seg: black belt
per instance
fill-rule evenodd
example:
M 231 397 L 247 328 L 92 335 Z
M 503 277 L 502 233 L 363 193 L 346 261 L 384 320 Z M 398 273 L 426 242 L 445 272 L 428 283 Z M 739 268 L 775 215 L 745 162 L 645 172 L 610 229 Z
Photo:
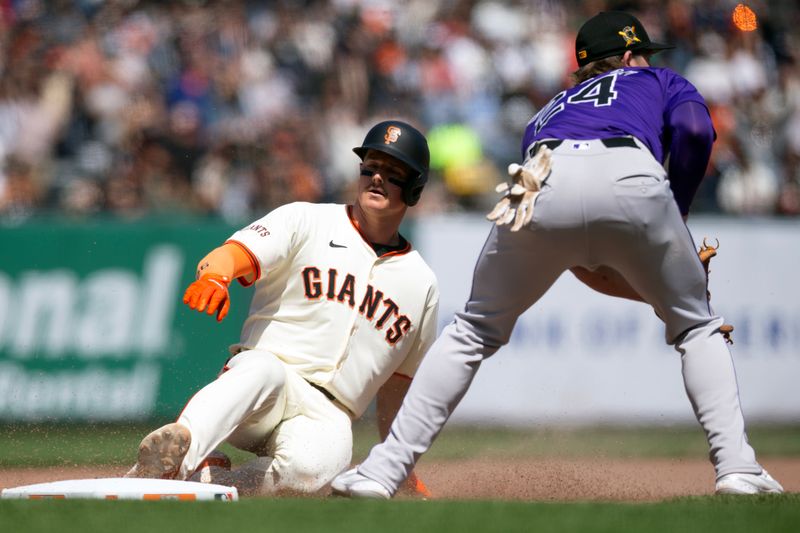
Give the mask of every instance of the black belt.
M 633 138 L 629 137 L 614 137 L 601 139 L 599 140 L 608 148 L 624 147 L 639 148 L 639 147 Z M 551 150 L 553 150 L 562 144 L 565 141 L 562 139 L 555 139 L 536 142 L 529 153 L 529 157 L 533 157 L 541 146 L 545 146 Z
M 624 147 L 639 148 L 639 147 L 633 138 L 629 137 L 613 137 L 609 138 L 601 139 L 601 142 L 608 148 Z
M 308 381 L 307 381 L 311 386 L 319 391 L 324 395 L 331 401 L 336 402 L 338 401 L 335 396 L 330 393 L 329 391 L 322 387 L 312 382 Z

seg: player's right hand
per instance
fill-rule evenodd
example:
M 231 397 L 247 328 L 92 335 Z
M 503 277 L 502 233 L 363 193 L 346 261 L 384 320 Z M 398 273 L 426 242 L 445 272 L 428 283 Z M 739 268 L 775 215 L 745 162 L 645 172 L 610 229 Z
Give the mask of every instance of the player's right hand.
M 221 275 L 208 273 L 204 275 L 199 279 L 190 284 L 183 297 L 183 303 L 200 312 L 206 311 L 209 316 L 217 312 L 217 321 L 222 321 L 227 314 L 230 306 L 230 301 L 228 287 L 230 279 Z
M 549 175 L 552 165 L 551 150 L 545 146 L 541 146 L 533 158 L 526 161 L 523 165 L 515 164 L 508 165 L 508 173 L 511 179 L 511 183 L 505 182 L 498 185 L 495 190 L 504 195 L 487 216 L 487 220 L 494 221 L 497 226 L 513 223 L 511 231 L 516 232 L 531 221 L 533 212 L 534 202 L 540 191 L 542 185 Z

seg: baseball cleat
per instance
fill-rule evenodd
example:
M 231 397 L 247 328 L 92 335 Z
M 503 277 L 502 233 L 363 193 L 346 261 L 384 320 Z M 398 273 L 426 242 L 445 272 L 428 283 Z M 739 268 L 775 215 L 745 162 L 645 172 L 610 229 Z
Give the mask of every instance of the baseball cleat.
M 371 499 L 390 499 L 392 494 L 382 485 L 376 481 L 359 473 L 355 467 L 339 475 L 332 481 L 331 486 L 333 494 L 352 498 Z
M 760 474 L 740 473 L 734 473 L 728 474 L 720 478 L 716 483 L 716 494 L 729 494 L 742 495 L 766 493 L 783 493 L 784 489 L 765 469 Z
M 124 477 L 167 479 L 173 479 L 177 475 L 184 457 L 188 451 L 191 440 L 191 435 L 187 427 L 177 423 L 170 423 L 152 432 L 143 439 L 139 447 L 137 463 Z

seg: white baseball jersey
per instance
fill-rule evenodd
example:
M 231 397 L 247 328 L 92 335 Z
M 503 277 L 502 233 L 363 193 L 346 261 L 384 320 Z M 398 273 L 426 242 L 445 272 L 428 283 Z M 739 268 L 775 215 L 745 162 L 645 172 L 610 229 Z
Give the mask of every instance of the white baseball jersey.
M 422 357 L 435 338 L 439 295 L 435 276 L 419 254 L 408 245 L 405 249 L 378 256 L 353 223 L 348 205 L 314 204 L 297 202 L 280 207 L 233 235 L 229 240 L 244 246 L 258 266 L 254 295 L 239 343 L 230 348 L 234 353 L 244 349 L 262 349 L 273 353 L 303 378 L 328 390 L 356 417 L 362 414 L 380 387 L 393 372 L 413 376 Z

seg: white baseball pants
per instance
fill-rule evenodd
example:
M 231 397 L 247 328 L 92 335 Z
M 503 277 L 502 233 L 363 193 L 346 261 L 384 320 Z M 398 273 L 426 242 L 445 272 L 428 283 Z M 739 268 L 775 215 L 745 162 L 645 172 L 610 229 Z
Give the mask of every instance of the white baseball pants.
M 238 448 L 256 453 L 260 457 L 247 465 L 247 477 L 252 480 L 254 471 L 259 472 L 260 487 L 248 491 L 272 494 L 282 492 L 313 493 L 321 489 L 350 464 L 352 449 L 351 418 L 347 412 L 303 379 L 271 353 L 259 350 L 242 351 L 229 360 L 223 372 L 191 398 L 178 420 L 190 430 L 192 438 L 189 450 L 181 466 L 178 478 L 187 479 L 207 455 L 224 441 Z
M 680 353 L 686 393 L 709 442 L 710 457 L 718 478 L 731 472 L 758 473 L 762 470 L 746 437 L 733 361 L 719 328 L 724 321 L 711 310 L 706 295 L 706 274 L 674 200 L 664 170 L 644 146 L 607 148 L 599 141 L 565 141 L 553 152 L 553 171 L 537 198 L 531 224 L 518 233 L 494 226 L 477 261 L 470 298 L 465 307 L 445 329 L 424 358 L 385 442 L 374 447 L 358 471 L 395 491 L 411 471 L 418 458 L 426 452 L 469 387 L 482 361 L 508 342 L 518 316 L 539 299 L 565 270 L 578 265 L 590 269 L 603 265 L 615 268 L 656 311 L 665 323 L 666 340 Z

